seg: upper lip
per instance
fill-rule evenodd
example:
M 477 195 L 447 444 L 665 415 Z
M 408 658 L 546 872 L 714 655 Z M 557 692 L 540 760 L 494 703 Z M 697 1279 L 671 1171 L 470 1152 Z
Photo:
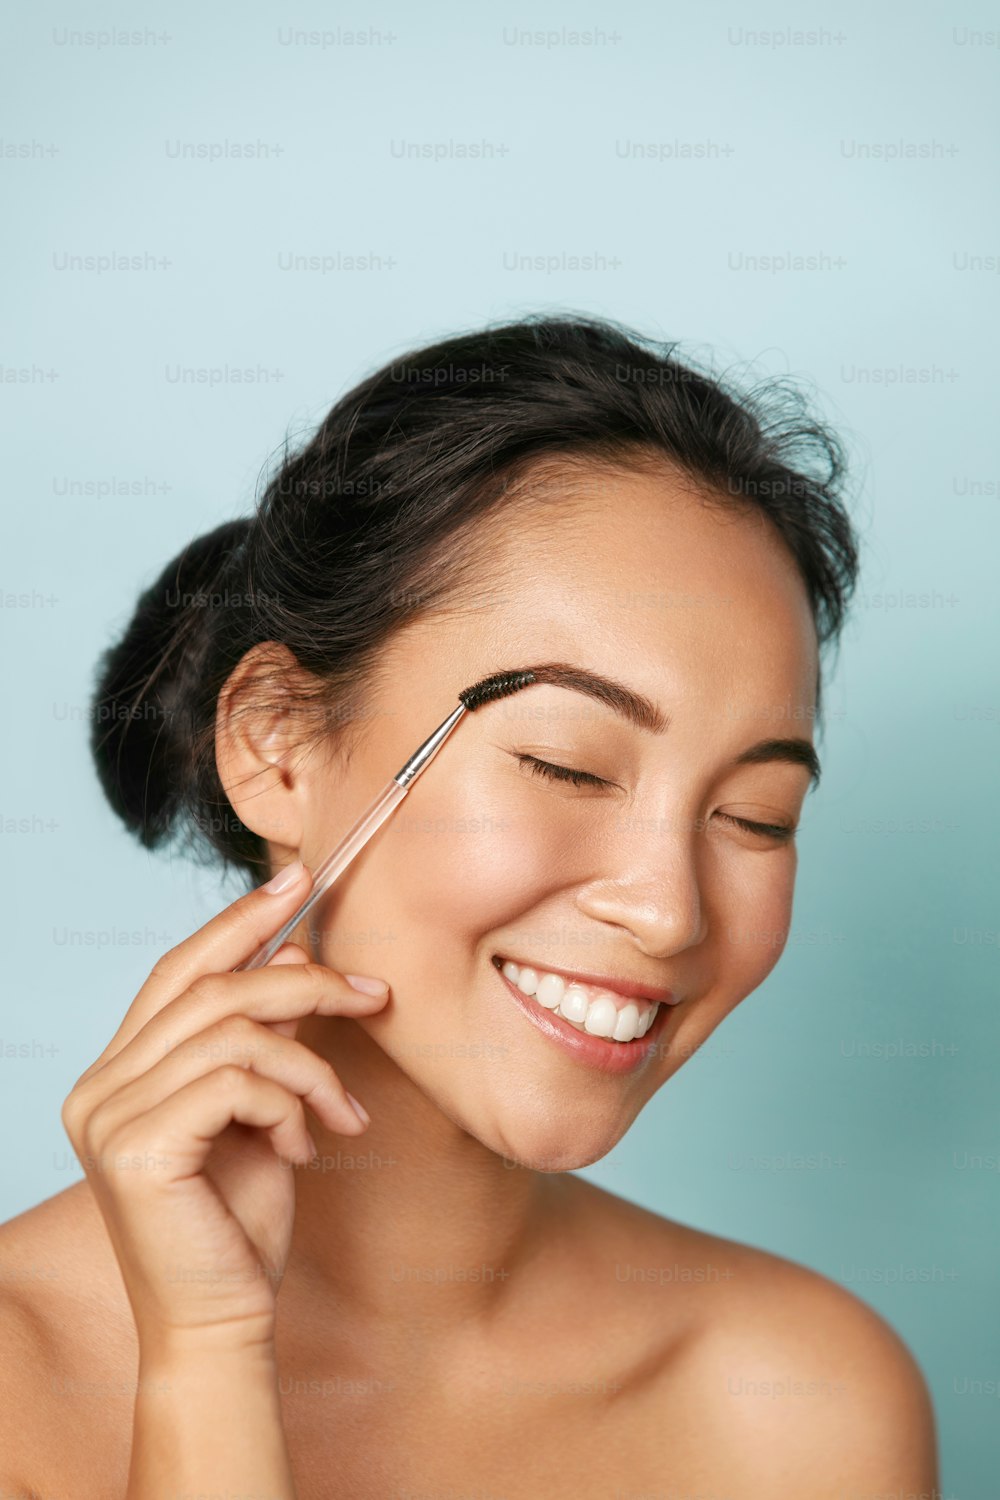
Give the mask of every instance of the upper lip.
M 509 960 L 521 967 L 530 967 L 557 974 L 568 981 L 573 981 L 611 991 L 629 999 L 643 999 L 669 1004 L 675 1001 L 674 993 L 668 988 L 630 980 L 622 977 L 567 970 L 550 963 L 521 958 L 505 952 L 495 955 L 503 960 Z

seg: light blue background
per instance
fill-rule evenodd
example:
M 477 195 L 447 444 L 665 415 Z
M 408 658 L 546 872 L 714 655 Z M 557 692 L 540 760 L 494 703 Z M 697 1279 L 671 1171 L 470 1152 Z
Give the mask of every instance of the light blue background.
M 71 1083 L 102 1049 L 155 958 L 236 894 L 182 861 L 146 855 L 118 829 L 90 769 L 85 711 L 93 664 L 145 586 L 190 537 L 249 507 L 262 464 L 367 371 L 430 339 L 541 308 L 601 312 L 729 364 L 803 379 L 848 438 L 858 467 L 865 573 L 827 701 L 823 788 L 807 802 L 793 934 L 777 970 L 650 1105 L 624 1141 L 586 1175 L 661 1212 L 796 1258 L 853 1287 L 901 1331 L 929 1376 L 941 1425 L 945 1495 L 972 1500 L 995 1495 L 997 1404 L 974 1384 L 997 1380 L 997 795 L 997 565 L 996 340 L 998 228 L 995 189 L 1000 16 L 988 5 L 689 6 L 613 5 L 325 7 L 303 4 L 31 7 L 8 10 L 0 161 L 9 226 L 0 255 L 9 306 L 1 356 L 5 377 L 3 850 L 6 973 L 0 1122 L 7 1158 L 0 1210 L 4 1219 L 79 1178 L 58 1114 Z M 401 143 L 492 142 L 490 160 L 400 160 Z M 279 256 L 381 256 L 381 270 L 325 273 L 281 270 Z M 183 385 L 170 378 L 178 366 L 268 371 L 256 384 Z M 179 160 L 177 143 L 263 142 L 255 160 Z M 284 44 L 288 28 L 374 30 L 368 45 Z M 170 263 L 111 273 L 66 269 L 64 257 L 114 254 Z M 514 30 L 599 28 L 598 44 L 513 44 Z M 745 270 L 746 256 L 821 256 L 821 270 Z M 145 33 L 140 45 L 75 42 L 65 29 Z M 115 480 L 139 486 L 137 496 L 78 492 Z M 556 257 L 556 271 L 509 268 L 525 256 Z M 595 271 L 562 269 L 562 257 L 603 256 Z M 858 149 L 926 145 L 916 160 Z M 674 143 L 710 144 L 707 156 L 681 159 Z M 625 154 L 632 142 L 663 148 L 663 160 Z

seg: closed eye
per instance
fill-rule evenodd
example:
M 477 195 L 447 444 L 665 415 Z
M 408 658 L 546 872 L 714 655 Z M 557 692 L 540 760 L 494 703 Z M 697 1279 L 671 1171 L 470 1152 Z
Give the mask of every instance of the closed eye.
M 532 772 L 547 779 L 571 782 L 575 785 L 587 785 L 612 787 L 614 783 L 591 773 L 555 764 L 526 753 L 518 753 L 517 759 L 529 766 Z M 724 813 L 716 813 L 720 818 L 751 833 L 774 839 L 780 842 L 789 842 L 797 831 L 795 826 L 759 822 Z
M 718 812 L 717 816 L 752 833 L 772 838 L 781 842 L 790 842 L 793 838 L 796 831 L 796 826 L 763 823 L 745 819 L 730 814 Z
M 584 785 L 613 786 L 613 783 L 590 773 L 573 769 L 545 761 L 526 753 L 518 753 L 518 760 L 529 765 L 533 773 L 553 780 L 570 781 L 575 785 Z

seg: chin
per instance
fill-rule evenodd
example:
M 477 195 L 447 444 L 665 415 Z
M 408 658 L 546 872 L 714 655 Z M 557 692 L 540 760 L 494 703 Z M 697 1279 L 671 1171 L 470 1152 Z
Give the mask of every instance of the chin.
M 518 1126 L 512 1122 L 493 1131 L 485 1130 L 475 1132 L 481 1142 L 503 1159 L 505 1165 L 511 1168 L 520 1167 L 543 1173 L 565 1172 L 588 1166 L 604 1157 L 620 1140 L 631 1122 L 608 1121 L 602 1124 L 591 1119 L 585 1124 L 580 1119 L 565 1118 L 559 1123 L 551 1122 L 534 1126 L 523 1119 Z

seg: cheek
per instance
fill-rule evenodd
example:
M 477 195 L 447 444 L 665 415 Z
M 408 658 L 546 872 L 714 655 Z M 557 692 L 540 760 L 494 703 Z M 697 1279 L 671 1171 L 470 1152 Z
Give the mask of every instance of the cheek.
M 721 915 L 719 953 L 719 980 L 732 994 L 732 1005 L 758 987 L 776 965 L 786 944 L 791 921 L 797 856 L 793 848 L 786 853 L 762 856 L 751 864 L 742 881 L 729 887 L 726 895 L 727 909 Z
M 490 779 L 471 764 L 447 778 L 419 783 L 393 817 L 399 820 L 386 855 L 383 877 L 388 879 L 415 939 L 423 946 L 429 933 L 460 946 L 512 921 L 538 905 L 559 882 L 554 873 L 564 866 L 568 838 L 556 819 L 526 816 L 526 808 L 539 801 L 506 770 Z
M 714 871 L 707 894 L 709 933 L 701 964 L 697 1001 L 687 1015 L 681 1017 L 656 1086 L 662 1084 L 690 1057 L 742 1002 L 759 987 L 778 962 L 788 937 L 797 858 L 794 848 L 785 854 L 742 862 L 740 870 Z

